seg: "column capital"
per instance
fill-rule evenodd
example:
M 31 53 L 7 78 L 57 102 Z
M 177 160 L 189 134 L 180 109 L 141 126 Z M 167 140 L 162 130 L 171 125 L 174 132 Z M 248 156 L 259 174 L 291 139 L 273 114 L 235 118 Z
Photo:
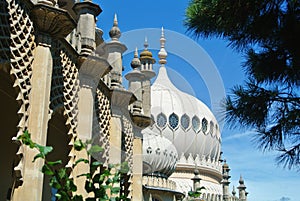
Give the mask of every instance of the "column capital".
M 90 56 L 86 57 L 82 56 L 78 58 L 79 68 L 79 76 L 83 78 L 83 80 L 88 79 L 87 83 L 86 84 L 90 83 L 92 86 L 90 87 L 96 88 L 98 84 L 100 79 L 109 72 L 112 68 L 106 60 L 106 59 L 100 57 L 94 56 Z
M 52 37 L 63 38 L 65 37 L 75 28 L 76 24 L 74 20 L 67 11 L 42 3 L 38 3 L 36 4 L 35 4 L 30 14 L 32 19 L 34 23 L 34 26 L 37 31 L 41 33 L 45 33 Z
M 90 1 L 85 1 L 81 2 L 78 2 L 74 4 L 73 8 L 77 15 L 79 15 L 83 13 L 88 13 L 94 15 L 95 17 L 99 15 L 102 11 L 101 7 L 97 4 L 94 3 Z

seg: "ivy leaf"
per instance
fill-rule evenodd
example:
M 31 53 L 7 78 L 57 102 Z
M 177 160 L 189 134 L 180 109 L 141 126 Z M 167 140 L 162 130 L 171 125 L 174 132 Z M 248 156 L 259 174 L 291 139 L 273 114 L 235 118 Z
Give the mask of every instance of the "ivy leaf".
M 34 158 L 32 162 L 35 162 L 36 159 L 41 158 L 45 159 L 45 157 L 42 153 L 38 153 L 38 154 L 34 156 Z
M 53 150 L 53 147 L 49 146 L 44 146 L 37 144 L 36 145 L 36 146 L 40 153 L 45 156 Z
M 118 194 L 120 190 L 120 187 L 112 187 L 111 189 L 111 193 L 114 194 Z
M 57 199 L 58 200 L 60 200 L 62 197 L 62 195 L 58 193 L 56 193 L 55 196 Z
M 66 168 L 62 168 L 58 170 L 58 174 L 56 175 L 60 178 L 58 179 L 68 178 L 68 176 L 66 172 Z
M 96 153 L 102 152 L 103 150 L 103 148 L 98 145 L 95 145 L 91 146 L 91 147 L 88 151 L 88 152 L 90 155 Z
M 52 161 L 54 162 L 48 161 L 47 164 L 51 166 L 55 166 L 59 164 L 62 164 L 62 160 L 58 160 L 56 161 Z
M 43 165 L 42 169 L 42 173 L 46 174 L 44 175 L 49 175 L 50 176 L 54 175 L 54 173 L 50 168 L 49 166 L 45 164 L 46 165 Z
M 78 163 L 83 162 L 87 164 L 88 162 L 89 164 L 89 160 L 82 158 L 81 158 L 77 160 L 76 161 L 73 167 L 77 166 Z
M 81 140 L 76 140 L 74 143 L 74 147 L 76 151 L 80 151 L 85 147 Z

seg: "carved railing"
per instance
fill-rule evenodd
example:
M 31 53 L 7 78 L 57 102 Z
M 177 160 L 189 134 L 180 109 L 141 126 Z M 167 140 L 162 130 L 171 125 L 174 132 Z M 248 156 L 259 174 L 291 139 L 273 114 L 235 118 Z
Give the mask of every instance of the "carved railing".
M 176 182 L 173 181 L 165 178 L 154 176 L 143 176 L 143 185 L 145 186 L 154 187 L 158 187 L 172 190 L 176 190 Z

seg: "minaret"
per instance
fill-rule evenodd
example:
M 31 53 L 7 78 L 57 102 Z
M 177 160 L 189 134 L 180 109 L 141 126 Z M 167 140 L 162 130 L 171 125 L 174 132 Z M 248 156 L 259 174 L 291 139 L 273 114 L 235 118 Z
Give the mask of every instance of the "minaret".
M 161 67 L 165 67 L 166 62 L 167 64 L 166 56 L 167 58 L 167 53 L 165 49 L 165 44 L 166 40 L 164 34 L 164 30 L 162 26 L 161 33 L 162 31 L 160 40 L 161 48 L 158 54 L 158 55 L 160 59 L 159 62 L 161 65 Z
M 148 50 L 148 42 L 146 37 L 145 39 L 144 48 L 145 48 L 140 54 L 141 67 L 141 71 L 145 76 L 145 77 L 142 84 L 143 91 L 142 96 L 142 103 L 143 107 L 144 115 L 150 117 L 151 115 L 151 91 L 150 80 L 156 75 L 154 71 L 153 70 L 153 64 L 155 63 L 155 59 L 152 57 L 152 53 Z
M 145 78 L 145 75 L 140 71 L 141 63 L 139 57 L 138 59 L 138 54 L 137 47 L 134 53 L 134 57 L 131 63 L 131 66 L 133 70 L 126 75 L 125 74 L 125 78 L 129 81 L 129 88 L 128 90 L 132 92 L 136 96 L 137 100 L 133 103 L 133 107 L 132 109 L 133 114 L 140 114 L 142 111 L 142 87 L 142 82 Z
M 117 16 L 115 13 L 113 24 L 113 26 L 110 31 L 109 34 L 111 41 L 110 41 L 104 45 L 103 49 L 104 49 L 107 55 L 107 59 L 111 66 L 112 66 L 112 70 L 110 71 L 111 79 L 111 87 L 114 88 L 123 88 L 122 83 L 122 73 L 123 69 L 122 60 L 122 55 L 127 49 L 127 47 L 118 40 L 121 36 L 121 32 L 118 26 L 118 23 Z
M 239 183 L 240 185 L 237 187 L 239 191 L 239 201 L 246 201 L 246 186 L 244 184 L 244 178 L 243 180 L 242 176 L 240 176 Z
M 235 186 L 233 186 L 232 195 L 232 201 L 238 201 L 238 197 L 237 199 L 236 194 Z
M 227 163 L 226 164 L 226 160 L 224 160 L 224 163 L 222 168 L 223 178 L 222 182 L 221 182 L 223 186 L 223 201 L 228 201 L 230 200 L 229 187 L 229 183 L 230 185 L 229 178 L 230 180 L 231 176 L 229 176 L 230 169 Z
M 194 187 L 193 191 L 195 191 L 195 192 L 199 190 L 200 190 L 201 186 L 200 182 L 201 180 L 200 176 L 199 176 L 200 174 L 198 169 L 195 169 L 194 172 L 194 177 L 192 178 L 193 182 L 193 189 Z
M 96 18 L 102 11 L 98 4 L 93 3 L 91 0 L 86 0 L 84 1 L 76 2 L 73 8 L 75 11 L 77 15 L 78 19 L 77 29 L 77 33 L 80 37 L 80 44 L 82 45 L 79 45 L 78 50 L 81 55 L 86 56 L 91 55 L 94 51 L 96 47 L 95 37 L 96 19 Z

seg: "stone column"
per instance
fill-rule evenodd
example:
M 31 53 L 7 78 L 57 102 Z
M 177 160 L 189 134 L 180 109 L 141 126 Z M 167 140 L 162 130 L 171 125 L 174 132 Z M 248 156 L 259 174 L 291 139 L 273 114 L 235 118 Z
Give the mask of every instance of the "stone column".
M 226 160 L 224 160 L 223 169 L 223 179 L 221 183 L 222 183 L 223 191 L 223 201 L 228 201 L 230 200 L 229 191 L 229 184 L 230 184 L 229 180 L 231 176 L 229 176 L 230 169 L 226 162 Z
M 55 8 L 50 4 L 43 4 L 39 2 L 40 4 L 35 5 L 32 10 L 31 15 L 34 24 L 37 37 L 36 38 L 37 46 L 34 52 L 34 60 L 32 66 L 31 90 L 29 99 L 30 103 L 28 125 L 28 129 L 31 134 L 32 140 L 41 145 L 46 145 L 48 122 L 51 116 L 49 107 L 53 61 L 50 48 L 51 48 L 51 40 L 55 38 L 57 39 L 65 37 L 75 26 L 75 22 L 65 11 Z M 24 146 L 23 175 L 23 184 L 14 191 L 12 198 L 13 201 L 27 200 L 35 201 L 39 201 L 42 199 L 43 185 L 43 175 L 40 171 L 44 163 L 43 160 L 39 159 L 32 163 L 32 161 L 37 152 L 25 147 Z
M 108 62 L 109 62 L 112 67 L 112 69 L 110 73 L 111 77 L 111 87 L 114 88 L 123 88 L 122 83 L 122 73 L 123 69 L 122 60 L 122 55 L 127 49 L 127 47 L 118 40 L 121 36 L 121 32 L 118 26 L 117 16 L 115 14 L 113 26 L 110 31 L 109 34 L 111 38 L 111 41 L 110 41 L 103 46 L 103 48 L 106 54 Z
M 35 50 L 34 54 L 34 58 L 32 69 L 31 87 L 32 86 L 30 97 L 30 112 L 28 129 L 31 134 L 32 140 L 37 143 L 42 145 L 46 145 L 48 120 L 50 119 L 50 110 L 49 106 L 52 71 L 52 58 L 50 50 L 51 45 L 51 37 L 44 35 L 38 35 L 38 44 Z M 14 193 L 13 200 L 27 200 L 40 201 L 42 197 L 43 187 L 43 173 L 40 171 L 44 163 L 44 161 L 40 159 L 33 163 L 32 160 L 37 153 L 38 152 L 27 147 L 24 147 L 25 159 L 23 164 L 24 170 L 23 180 L 24 180 L 22 187 L 18 188 Z
M 93 2 L 91 1 L 81 1 L 83 2 L 78 2 L 74 5 L 74 9 L 78 16 L 77 34 L 79 34 L 81 39 L 80 54 L 86 56 L 92 54 L 96 47 L 95 32 L 96 34 L 96 18 L 102 11 L 98 4 L 91 3 Z
M 79 61 L 81 64 L 79 72 L 80 89 L 78 95 L 79 95 L 78 110 L 78 125 L 77 130 L 78 138 L 84 142 L 87 140 L 92 139 L 93 119 L 95 114 L 94 101 L 96 89 L 98 85 L 100 78 L 104 76 L 111 68 L 106 60 L 98 57 L 88 56 L 90 57 L 81 57 Z M 74 178 L 74 182 L 78 188 L 78 193 L 86 196 L 88 195 L 84 189 L 85 179 L 83 176 L 78 178 L 75 176 L 85 173 L 89 172 L 89 164 L 80 163 L 74 168 L 73 172 Z M 82 158 L 88 159 L 88 157 L 85 150 L 76 153 L 76 160 Z
M 246 201 L 246 186 L 244 185 L 244 181 L 242 177 L 243 176 L 240 176 L 239 185 L 237 188 L 238 188 L 239 192 L 239 201 Z
M 132 192 L 132 201 L 139 201 L 143 200 L 142 184 L 143 164 L 143 157 L 142 146 L 143 148 L 142 142 L 142 138 L 140 137 L 135 137 L 133 143 L 133 168 L 132 173 L 133 171 L 132 184 L 133 185 Z

